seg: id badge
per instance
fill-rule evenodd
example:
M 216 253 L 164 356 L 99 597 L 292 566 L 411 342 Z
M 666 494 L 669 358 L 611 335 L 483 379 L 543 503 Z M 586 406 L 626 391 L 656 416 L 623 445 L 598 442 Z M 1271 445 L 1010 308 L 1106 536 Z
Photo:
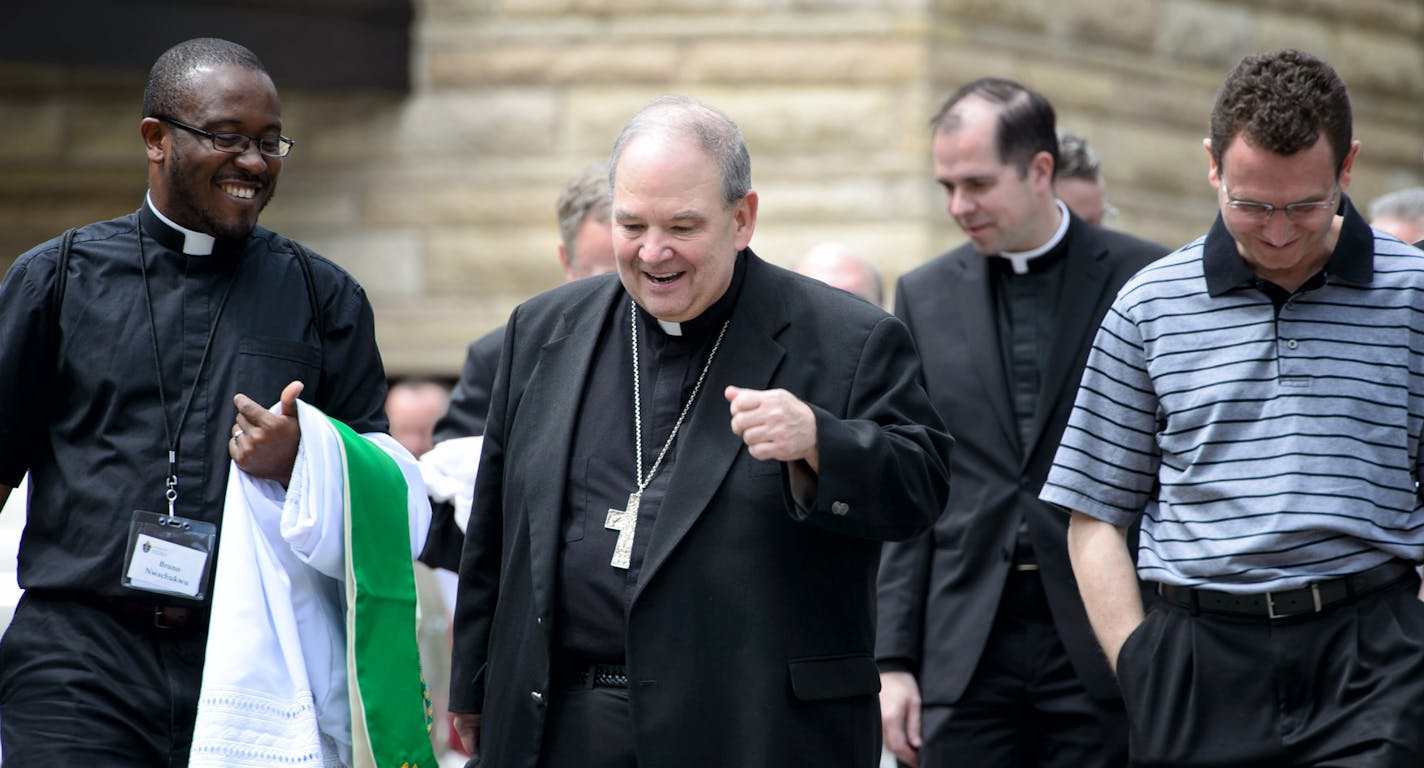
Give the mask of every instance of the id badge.
M 176 595 L 200 600 L 204 598 L 206 581 L 216 536 L 216 524 L 181 517 L 158 514 L 139 510 L 133 513 L 126 550 L 122 585 L 129 588 L 163 594 Z

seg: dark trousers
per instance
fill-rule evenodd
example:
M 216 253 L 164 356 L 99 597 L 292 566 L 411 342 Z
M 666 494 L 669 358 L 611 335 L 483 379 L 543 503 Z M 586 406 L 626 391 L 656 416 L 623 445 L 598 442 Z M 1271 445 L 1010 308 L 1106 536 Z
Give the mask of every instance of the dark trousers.
M 148 617 L 118 615 L 88 604 L 43 599 L 27 593 L 21 600 L 0 647 L 0 740 L 6 765 L 54 768 L 184 768 L 188 763 L 206 642 L 206 630 L 197 626 L 180 630 L 156 628 Z M 257 660 L 234 659 L 231 663 L 253 663 Z
M 1008 768 L 1045 766 L 1086 768 L 1126 765 L 1127 729 L 1122 704 L 1097 702 L 1089 697 L 1077 677 L 1052 620 L 1038 572 L 1013 572 L 1009 577 L 984 653 L 962 698 L 952 706 L 925 706 L 922 711 L 923 746 L 918 757 L 921 768 Z
M 1321 613 L 1280 620 L 1201 613 L 1159 601 L 1139 628 L 1129 636 L 1119 656 L 1118 675 L 1129 713 L 1131 754 L 1135 766 L 1323 766 L 1361 768 L 1424 767 L 1424 604 L 1417 599 L 1418 580 L 1412 578 Z
M 554 689 L 546 720 L 544 736 L 538 765 L 542 768 L 636 768 L 628 692 L 625 688 L 590 687 Z

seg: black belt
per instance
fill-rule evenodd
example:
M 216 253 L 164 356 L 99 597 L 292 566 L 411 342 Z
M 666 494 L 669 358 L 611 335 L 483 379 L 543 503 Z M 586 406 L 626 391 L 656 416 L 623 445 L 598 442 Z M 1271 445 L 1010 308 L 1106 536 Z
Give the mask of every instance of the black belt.
M 1396 583 L 1415 573 L 1414 565 L 1400 560 L 1393 560 L 1364 571 L 1290 590 L 1249 594 L 1237 594 L 1198 588 L 1158 584 L 1158 594 L 1168 602 L 1193 611 L 1278 619 L 1321 612 Z
M 207 606 L 186 606 L 158 604 L 121 597 L 90 595 L 78 591 L 34 589 L 26 592 L 36 598 L 54 602 L 66 602 L 83 604 L 103 611 L 126 623 L 163 630 L 199 629 L 207 626 Z
M 574 663 L 559 666 L 555 680 L 564 687 L 581 688 L 593 688 L 597 687 L 614 688 L 628 688 L 627 668 L 622 665 L 586 663 Z

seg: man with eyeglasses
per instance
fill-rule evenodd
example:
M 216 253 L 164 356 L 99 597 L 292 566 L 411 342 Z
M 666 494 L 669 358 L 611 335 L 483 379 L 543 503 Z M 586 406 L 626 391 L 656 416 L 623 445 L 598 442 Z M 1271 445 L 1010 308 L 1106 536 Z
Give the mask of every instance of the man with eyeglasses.
M 148 197 L 136 212 L 39 245 L 19 258 L 0 289 L 0 391 L 7 405 L 0 414 L 0 503 L 28 470 L 30 497 L 17 574 L 26 592 L 0 648 L 0 735 L 7 764 L 55 766 L 187 766 L 203 670 L 217 543 L 196 533 L 222 518 L 230 458 L 281 503 L 304 439 L 296 417 L 297 395 L 358 433 L 385 433 L 385 377 L 374 337 L 372 308 L 358 283 L 337 265 L 256 224 L 294 142 L 283 136 L 278 93 L 260 60 L 240 44 L 196 38 L 162 53 L 150 71 L 139 128 L 148 160 Z M 132 565 L 168 548 L 177 582 L 146 578 Z M 182 521 L 183 537 L 166 540 L 152 518 Z M 223 663 L 260 667 L 272 658 L 230 658 Z
M 1350 101 L 1344 84 L 1328 63 L 1301 51 L 1285 50 L 1245 57 L 1227 77 L 1217 97 L 1205 146 L 1221 212 L 1207 235 L 1146 268 L 1124 286 L 1097 336 L 1067 430 L 1041 498 L 1072 510 L 1068 537 L 1074 570 L 1097 637 L 1114 668 L 1128 707 L 1133 765 L 1424 766 L 1424 617 L 1415 566 L 1424 558 L 1424 510 L 1419 489 L 1421 432 L 1424 428 L 1424 253 L 1391 238 L 1376 238 L 1346 194 L 1359 144 L 1352 140 Z M 1135 570 L 1122 545 L 1126 529 L 1140 521 L 1142 537 Z M 1136 576 L 1153 583 L 1160 597 L 1145 616 Z

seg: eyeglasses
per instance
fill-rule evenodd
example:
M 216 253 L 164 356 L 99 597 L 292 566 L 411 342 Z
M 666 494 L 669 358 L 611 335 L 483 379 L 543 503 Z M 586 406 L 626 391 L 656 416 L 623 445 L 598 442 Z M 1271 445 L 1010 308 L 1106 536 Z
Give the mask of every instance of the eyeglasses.
M 214 149 L 223 152 L 238 154 L 244 153 L 254 141 L 261 155 L 282 159 L 288 155 L 295 143 L 292 139 L 282 136 L 257 138 L 238 133 L 226 132 L 210 132 L 165 116 L 155 115 L 155 118 L 192 133 L 209 139 Z
M 1291 203 L 1280 207 L 1265 203 L 1232 199 L 1223 180 L 1222 191 L 1228 198 L 1227 207 L 1240 219 L 1253 223 L 1267 223 L 1276 210 L 1282 210 L 1288 219 L 1293 222 L 1313 221 L 1328 212 L 1333 213 L 1337 204 L 1337 196 L 1340 190 L 1338 184 L 1327 200 Z

